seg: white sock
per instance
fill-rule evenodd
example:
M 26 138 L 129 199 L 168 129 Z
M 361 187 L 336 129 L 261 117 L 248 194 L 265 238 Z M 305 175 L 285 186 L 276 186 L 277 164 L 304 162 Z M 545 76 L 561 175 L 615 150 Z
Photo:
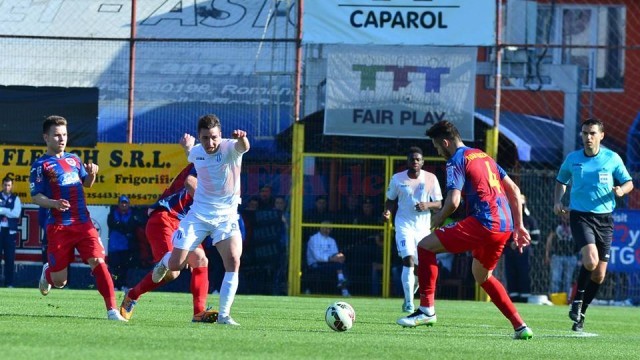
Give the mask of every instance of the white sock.
M 405 302 L 413 302 L 414 292 L 415 281 L 414 272 L 414 267 L 409 267 L 403 266 L 401 276 L 401 281 L 403 285 L 404 295 Z
M 424 306 L 420 306 L 419 308 L 422 312 L 428 316 L 433 316 L 435 313 L 435 307 L 433 306 L 426 307 Z
M 169 268 L 169 260 L 171 256 L 171 252 L 167 252 L 163 257 L 161 260 L 161 262 L 165 267 Z
M 238 286 L 239 282 L 238 272 L 225 272 L 225 273 L 220 290 L 220 295 L 219 316 L 225 317 L 229 316 L 231 306 L 233 303 Z
M 344 274 L 342 273 L 338 273 L 337 275 L 338 281 L 341 281 L 345 279 Z

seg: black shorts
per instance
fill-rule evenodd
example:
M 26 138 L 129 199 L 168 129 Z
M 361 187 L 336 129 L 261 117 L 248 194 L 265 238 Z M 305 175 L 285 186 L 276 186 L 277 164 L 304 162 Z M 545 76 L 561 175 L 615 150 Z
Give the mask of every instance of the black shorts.
M 570 225 L 576 249 L 576 252 L 580 252 L 581 249 L 588 244 L 595 244 L 598 252 L 599 260 L 603 262 L 608 262 L 610 255 L 610 250 L 613 237 L 613 231 L 614 227 L 612 213 L 602 214 L 597 214 L 570 210 Z

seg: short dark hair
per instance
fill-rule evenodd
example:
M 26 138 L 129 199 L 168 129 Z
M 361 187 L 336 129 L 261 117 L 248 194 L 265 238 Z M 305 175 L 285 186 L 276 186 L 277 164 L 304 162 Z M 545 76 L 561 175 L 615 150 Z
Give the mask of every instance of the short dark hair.
M 2 181 L 2 183 L 9 182 L 13 182 L 13 178 L 7 175 L 7 176 L 4 177 Z
M 417 153 L 423 156 L 423 152 L 421 148 L 416 146 L 412 146 L 409 148 L 409 152 L 407 154 L 408 159 L 411 159 L 413 154 Z
M 47 134 L 52 126 L 67 126 L 67 121 L 64 117 L 56 115 L 51 115 L 44 119 L 43 126 L 42 125 L 43 134 Z
M 588 119 L 582 122 L 581 126 L 598 126 L 600 131 L 603 132 L 604 132 L 604 125 L 602 121 L 596 118 L 588 118 Z
M 217 127 L 221 130 L 221 124 L 220 120 L 216 115 L 212 114 L 208 114 L 199 118 L 197 128 L 197 132 L 199 133 L 201 129 L 211 129 Z
M 426 131 L 426 134 L 429 138 L 434 139 L 461 140 L 458 130 L 453 123 L 447 120 L 439 121 Z

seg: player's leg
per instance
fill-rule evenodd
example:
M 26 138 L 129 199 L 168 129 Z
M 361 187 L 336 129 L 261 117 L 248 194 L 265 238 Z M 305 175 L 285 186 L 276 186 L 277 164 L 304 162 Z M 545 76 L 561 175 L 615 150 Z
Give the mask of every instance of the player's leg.
M 76 240 L 69 231 L 66 226 L 52 225 L 47 225 L 48 243 L 48 262 L 44 264 L 39 283 L 39 287 L 41 294 L 46 296 L 49 292 L 52 285 L 57 288 L 62 288 L 67 284 L 68 268 L 69 264 L 73 261 L 74 255 L 74 248 Z
M 569 318 L 575 322 L 580 322 L 582 315 L 582 307 L 584 303 L 585 292 L 591 281 L 593 271 L 597 268 L 600 261 L 598 249 L 596 245 L 598 226 L 598 217 L 593 214 L 570 211 L 570 225 L 576 246 L 576 248 L 580 249 L 582 265 L 579 270 L 576 283 L 576 292 L 570 307 Z M 613 224 L 611 221 L 611 233 Z M 608 252 L 604 255 L 608 256 Z
M 219 315 L 218 324 L 239 325 L 230 316 L 230 310 L 233 303 L 238 286 L 239 280 L 239 274 L 240 260 L 242 253 L 242 239 L 238 224 L 238 214 L 229 217 L 228 221 L 222 222 L 211 236 L 213 241 L 221 256 L 225 270 L 225 273 L 221 287 L 220 294 Z
M 435 296 L 436 282 L 438 274 L 438 267 L 436 257 L 436 253 L 447 251 L 434 231 L 423 239 L 418 244 L 417 250 L 418 256 L 418 261 L 420 265 L 417 269 L 419 286 L 420 302 L 420 307 L 413 314 L 397 320 L 397 324 L 406 327 L 412 327 L 422 325 L 432 326 L 437 320 L 435 312 Z
M 78 240 L 76 244 L 76 248 L 82 260 L 89 265 L 96 282 L 96 288 L 103 298 L 107 312 L 107 319 L 112 320 L 127 321 L 119 313 L 117 309 L 113 280 L 106 263 L 104 259 L 105 250 L 99 238 L 99 234 L 91 222 L 73 226 L 74 235 Z
M 173 247 L 172 251 L 164 256 L 156 265 L 153 270 L 152 280 L 156 283 L 160 282 L 164 278 L 168 271 L 180 271 L 185 267 L 188 254 L 199 246 L 205 237 L 209 235 L 215 228 L 213 225 L 198 219 L 190 211 L 186 217 L 181 220 L 178 229 L 173 233 L 172 240 Z
M 151 248 L 154 262 L 157 263 L 168 253 L 173 249 L 172 238 L 173 232 L 179 227 L 179 220 L 172 216 L 167 211 L 157 210 L 150 215 L 145 228 L 145 232 Z M 169 271 L 160 282 L 156 283 L 152 280 L 153 271 L 149 271 L 138 283 L 127 292 L 120 306 L 120 314 L 128 320 L 132 317 L 133 312 L 139 298 L 146 293 L 152 291 L 176 278 L 181 273 L 177 271 L 173 272 Z
M 400 225 L 396 227 L 396 246 L 398 250 L 398 254 L 402 259 L 401 285 L 402 284 L 404 299 L 402 307 L 402 311 L 411 313 L 415 311 L 413 303 L 415 282 L 414 269 L 414 257 L 417 257 L 417 242 L 415 238 L 415 234 L 406 226 Z
M 492 232 L 483 227 L 478 232 L 479 238 L 485 239 L 482 241 L 478 241 L 477 245 L 473 251 L 472 273 L 476 281 L 490 297 L 492 301 L 501 312 L 511 323 L 515 331 L 513 339 L 530 339 L 533 334 L 520 316 L 515 306 L 509 296 L 505 288 L 492 274 L 502 254 L 505 244 L 511 236 L 511 233 Z
M 206 308 L 207 297 L 209 285 L 208 272 L 208 259 L 202 247 L 198 247 L 188 255 L 187 261 L 191 269 L 191 277 L 190 288 L 193 298 L 193 313 L 194 315 L 192 321 L 197 322 L 215 322 L 218 316 L 218 312 L 214 310 Z

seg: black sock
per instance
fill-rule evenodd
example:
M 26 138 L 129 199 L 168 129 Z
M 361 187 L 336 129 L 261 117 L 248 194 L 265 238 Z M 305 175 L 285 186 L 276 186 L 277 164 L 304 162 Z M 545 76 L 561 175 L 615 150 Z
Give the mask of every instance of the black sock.
M 595 297 L 600 286 L 601 285 L 597 283 L 591 280 L 590 280 L 585 290 L 581 313 L 584 314 L 589 305 Z
M 590 281 L 591 271 L 589 271 L 583 266 L 581 266 L 579 272 L 577 280 L 577 289 L 576 293 L 574 297 L 574 301 L 583 300 L 584 293 Z

